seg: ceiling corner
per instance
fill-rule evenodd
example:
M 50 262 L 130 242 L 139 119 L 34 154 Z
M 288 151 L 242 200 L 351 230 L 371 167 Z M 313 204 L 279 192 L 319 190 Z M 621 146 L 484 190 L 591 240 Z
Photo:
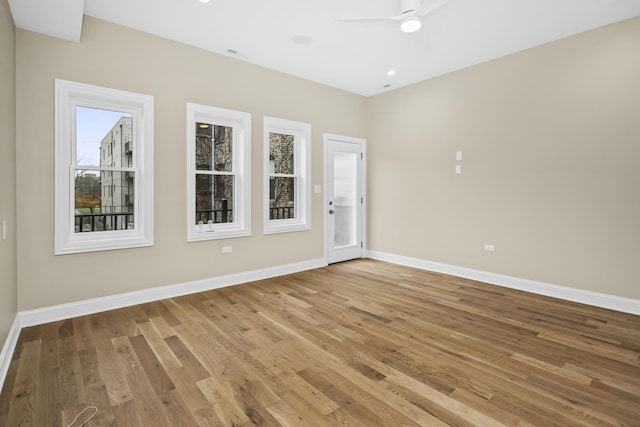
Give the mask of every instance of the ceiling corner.
M 80 42 L 82 27 L 84 9 L 84 0 L 9 0 L 9 4 L 15 25 L 18 28 L 74 42 Z

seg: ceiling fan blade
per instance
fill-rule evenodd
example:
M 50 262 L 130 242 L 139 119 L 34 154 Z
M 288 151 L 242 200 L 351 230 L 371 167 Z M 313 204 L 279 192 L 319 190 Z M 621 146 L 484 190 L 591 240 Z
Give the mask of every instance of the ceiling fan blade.
M 336 21 L 343 22 L 372 22 L 395 21 L 399 21 L 403 19 L 406 15 L 402 13 L 401 15 L 382 17 L 370 17 L 348 18 L 337 18 Z
M 450 0 L 425 0 L 422 6 L 411 14 L 411 16 L 423 17 L 431 13 L 445 4 Z

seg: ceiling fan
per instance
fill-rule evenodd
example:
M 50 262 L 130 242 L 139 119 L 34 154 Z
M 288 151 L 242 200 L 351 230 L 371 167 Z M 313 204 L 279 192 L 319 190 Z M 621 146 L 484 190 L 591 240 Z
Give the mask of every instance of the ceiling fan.
M 338 18 L 337 21 L 344 22 L 366 23 L 370 22 L 399 21 L 401 31 L 408 33 L 418 31 L 422 26 L 421 18 L 429 14 L 449 1 L 447 0 L 400 0 L 400 13 L 394 16 L 374 17 L 344 18 Z

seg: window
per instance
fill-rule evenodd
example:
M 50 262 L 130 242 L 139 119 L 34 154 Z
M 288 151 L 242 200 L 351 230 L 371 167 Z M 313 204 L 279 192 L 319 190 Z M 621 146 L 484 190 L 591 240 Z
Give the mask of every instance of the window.
M 197 241 L 246 236 L 250 235 L 250 114 L 208 106 L 187 103 L 187 148 L 188 218 L 187 241 Z
M 264 117 L 264 166 L 265 174 L 264 187 L 265 207 L 264 226 L 265 234 L 305 230 L 311 229 L 310 212 L 310 154 L 311 124 L 287 120 Z
M 147 246 L 153 245 L 153 97 L 144 95 L 61 80 L 55 80 L 56 107 L 55 206 L 55 255 Z

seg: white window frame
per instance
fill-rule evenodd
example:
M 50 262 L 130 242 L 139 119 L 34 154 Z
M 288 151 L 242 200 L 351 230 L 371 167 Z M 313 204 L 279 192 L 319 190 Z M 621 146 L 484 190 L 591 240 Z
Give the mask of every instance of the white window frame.
M 264 234 L 272 234 L 307 230 L 311 229 L 311 124 L 307 123 L 265 116 L 263 121 L 264 139 L 264 168 Z M 294 136 L 294 168 L 297 181 L 295 199 L 295 218 L 270 220 L 270 161 L 269 157 L 270 149 L 270 133 L 277 133 Z
M 251 120 L 251 114 L 244 112 L 191 103 L 187 103 L 187 241 L 190 242 L 251 236 L 251 178 L 250 174 Z M 232 168 L 235 177 L 233 194 L 234 206 L 232 206 L 234 222 L 230 223 L 204 224 L 200 225 L 194 223 L 196 215 L 195 208 L 196 175 L 195 152 L 196 131 L 195 126 L 196 122 L 204 122 L 233 128 Z
M 153 192 L 154 100 L 152 96 L 68 81 L 55 79 L 55 243 L 54 254 L 58 255 L 151 246 L 153 245 Z M 134 228 L 127 230 L 116 230 L 75 233 L 75 201 L 74 174 L 77 166 L 87 166 L 76 164 L 76 110 L 78 106 L 132 113 L 133 143 L 133 165 L 129 170 L 135 173 L 134 186 Z M 94 167 L 90 169 L 105 170 L 109 168 L 99 166 Z

